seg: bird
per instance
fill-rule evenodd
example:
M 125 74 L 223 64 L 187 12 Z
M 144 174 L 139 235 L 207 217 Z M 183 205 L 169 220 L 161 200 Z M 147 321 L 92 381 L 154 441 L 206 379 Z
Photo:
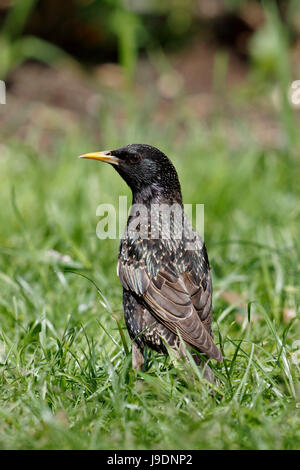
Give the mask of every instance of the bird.
M 190 351 L 195 362 L 203 371 L 203 377 L 213 384 L 215 376 L 206 361 L 212 359 L 222 363 L 222 353 L 214 342 L 212 330 L 212 286 L 211 271 L 205 244 L 201 237 L 193 228 L 184 211 L 181 188 L 177 172 L 172 162 L 162 151 L 150 145 L 142 144 L 132 144 L 112 150 L 84 154 L 79 157 L 110 163 L 132 190 L 132 204 L 125 230 L 120 243 L 118 259 L 117 272 L 123 288 L 123 306 L 125 322 L 132 344 L 132 369 L 141 370 L 144 364 L 145 347 L 148 347 L 160 353 L 168 354 L 168 347 L 175 352 L 176 356 L 187 357 L 186 350 Z

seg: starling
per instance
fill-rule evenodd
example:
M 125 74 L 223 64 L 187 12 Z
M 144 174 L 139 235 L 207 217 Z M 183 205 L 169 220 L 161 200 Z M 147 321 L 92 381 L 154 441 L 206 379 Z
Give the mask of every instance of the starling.
M 208 359 L 222 360 L 221 352 L 214 343 L 211 327 L 212 319 L 212 286 L 210 268 L 205 245 L 184 214 L 180 184 L 175 168 L 166 155 L 156 148 L 149 145 L 133 144 L 115 150 L 85 154 L 80 157 L 111 163 L 132 190 L 132 204 L 126 228 L 120 244 L 117 272 L 123 287 L 123 304 L 125 321 L 132 343 L 132 367 L 139 370 L 144 362 L 144 350 L 147 346 L 161 353 L 167 353 L 166 344 L 178 354 L 178 350 L 185 354 L 182 339 L 193 355 L 195 362 L 201 367 L 201 357 L 194 351 L 199 351 Z M 204 376 L 212 382 L 214 377 L 207 363 L 204 367 Z

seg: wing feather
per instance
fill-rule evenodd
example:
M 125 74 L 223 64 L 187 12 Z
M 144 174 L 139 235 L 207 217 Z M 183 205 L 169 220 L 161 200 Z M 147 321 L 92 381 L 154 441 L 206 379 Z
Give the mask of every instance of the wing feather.
M 135 268 L 132 264 L 119 262 L 118 272 L 121 282 L 125 288 L 136 293 L 159 321 L 175 334 L 179 331 L 182 337 L 186 342 L 207 355 L 207 357 L 216 359 L 219 363 L 222 359 L 221 353 L 213 341 L 208 329 L 205 324 L 206 319 L 211 319 L 211 290 L 206 285 L 206 291 L 201 285 L 197 285 L 190 271 L 178 276 L 163 268 L 161 268 L 153 279 L 150 278 L 145 268 L 141 267 Z M 203 317 L 204 324 L 201 319 Z

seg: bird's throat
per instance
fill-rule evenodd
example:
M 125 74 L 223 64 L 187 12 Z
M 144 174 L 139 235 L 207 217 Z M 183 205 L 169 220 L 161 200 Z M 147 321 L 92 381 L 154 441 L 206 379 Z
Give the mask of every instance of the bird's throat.
M 182 197 L 180 189 L 172 190 L 166 188 L 158 184 L 154 184 L 143 188 L 139 191 L 133 191 L 132 194 L 133 197 L 132 202 L 134 204 L 142 204 L 149 208 L 150 208 L 152 204 L 166 204 L 170 205 L 174 204 L 178 204 L 182 206 Z

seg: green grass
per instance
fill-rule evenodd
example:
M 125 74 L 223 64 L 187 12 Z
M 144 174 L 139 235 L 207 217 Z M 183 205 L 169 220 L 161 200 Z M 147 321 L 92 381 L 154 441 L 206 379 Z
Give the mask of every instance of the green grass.
M 52 150 L 43 155 L 36 144 L 29 145 L 8 137 L 1 143 L 0 160 L 0 227 L 0 449 L 175 449 L 295 449 L 300 447 L 299 408 L 300 404 L 299 367 L 292 362 L 293 344 L 299 337 L 299 316 L 288 325 L 283 319 L 283 309 L 288 307 L 299 312 L 300 286 L 300 242 L 299 237 L 300 207 L 299 166 L 294 149 L 265 149 L 254 141 L 242 124 L 238 130 L 242 144 L 237 148 L 230 145 L 217 122 L 208 131 L 192 120 L 186 119 L 184 132 L 178 133 L 178 123 L 170 121 L 167 129 L 157 128 L 153 123 L 126 124 L 116 132 L 114 122 L 102 119 L 102 136 L 96 144 L 83 127 L 81 132 L 66 131 L 55 143 Z M 142 373 L 132 372 L 130 365 L 131 359 L 122 340 L 115 317 L 123 328 L 121 285 L 115 273 L 119 240 L 97 240 L 96 235 L 96 207 L 102 202 L 118 204 L 119 194 L 130 194 L 121 178 L 108 166 L 75 159 L 80 153 L 135 142 L 150 143 L 162 149 L 172 158 L 179 172 L 185 203 L 205 203 L 205 238 L 212 267 L 214 290 L 214 334 L 224 353 L 224 363 L 212 364 L 219 379 L 218 390 L 214 395 L 190 364 L 176 363 L 154 353 L 149 353 L 147 366 Z M 245 295 L 249 312 L 222 300 L 221 294 L 223 290 Z M 103 293 L 104 299 L 91 282 L 76 272 L 93 280 Z M 244 321 L 236 322 L 236 313 L 244 314 Z M 124 329 L 126 341 L 130 345 L 128 334 Z

